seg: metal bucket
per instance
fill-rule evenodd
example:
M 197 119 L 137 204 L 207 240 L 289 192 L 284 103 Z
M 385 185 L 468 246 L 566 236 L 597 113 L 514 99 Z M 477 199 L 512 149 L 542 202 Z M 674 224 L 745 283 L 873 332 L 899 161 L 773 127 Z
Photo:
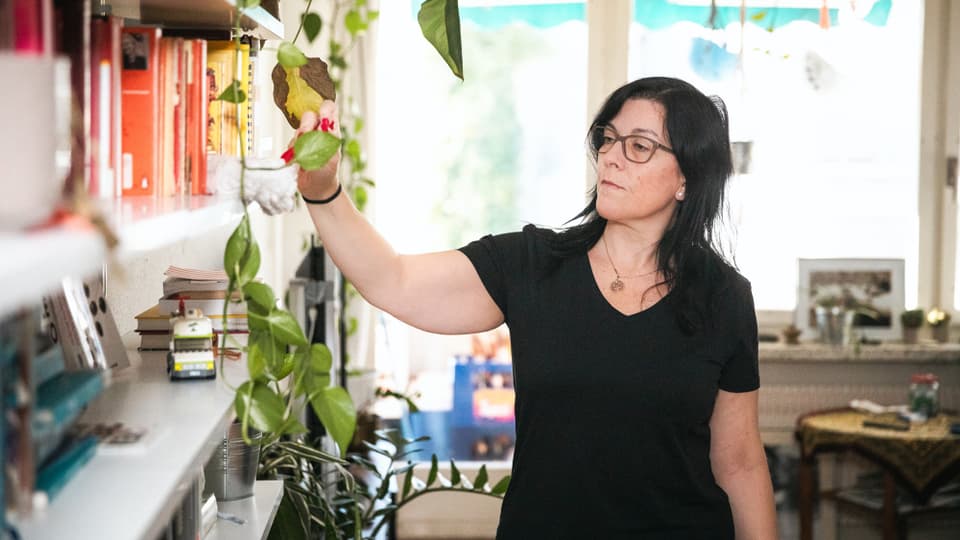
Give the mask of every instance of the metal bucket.
M 820 341 L 825 344 L 836 345 L 846 345 L 851 343 L 852 339 L 852 329 L 855 312 L 838 307 L 828 307 L 817 306 L 815 309 L 816 320 L 820 336 Z
M 253 495 L 257 471 L 262 433 L 252 429 L 248 430 L 252 445 L 247 445 L 242 438 L 241 423 L 232 423 L 225 431 L 225 437 L 204 468 L 206 482 L 205 491 L 214 494 L 218 501 L 227 501 L 245 498 Z

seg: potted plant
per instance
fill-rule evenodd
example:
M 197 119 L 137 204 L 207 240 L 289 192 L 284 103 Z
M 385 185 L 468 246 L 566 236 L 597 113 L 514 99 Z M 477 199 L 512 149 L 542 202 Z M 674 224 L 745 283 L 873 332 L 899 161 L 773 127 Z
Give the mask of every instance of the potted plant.
M 346 389 L 331 384 L 332 355 L 324 345 L 309 342 L 293 316 L 279 305 L 273 289 L 255 280 L 260 264 L 260 251 L 251 229 L 246 206 L 243 217 L 226 244 L 223 264 L 229 279 L 227 298 L 239 291 L 247 305 L 249 333 L 246 357 L 249 379 L 236 387 L 235 408 L 243 437 L 248 443 L 251 428 L 263 434 L 258 478 L 284 478 L 285 492 L 271 534 L 271 538 L 309 538 L 319 534 L 325 538 L 359 538 L 377 533 L 403 504 L 425 493 L 450 490 L 466 491 L 499 497 L 507 490 L 508 476 L 491 488 L 487 483 L 487 471 L 483 466 L 473 482 L 463 477 L 451 460 L 451 479 L 441 477 L 435 455 L 425 482 L 413 478 L 414 464 L 409 460 L 421 439 L 405 439 L 394 431 L 377 430 L 372 441 L 363 441 L 366 453 L 347 453 L 356 428 L 357 412 Z M 342 125 L 336 132 L 314 131 L 298 136 L 290 159 L 306 170 L 322 167 L 343 146 L 348 173 L 360 183 L 343 187 L 358 201 L 363 197 L 362 184 L 373 185 L 363 175 L 359 144 Z M 323 99 L 314 74 L 300 73 L 315 65 L 291 42 L 283 42 L 278 49 L 278 70 L 285 97 L 278 103 L 287 119 L 299 118 L 303 110 L 290 110 L 293 101 L 315 110 Z M 446 61 L 455 75 L 463 78 L 457 0 L 425 0 L 417 17 L 426 37 Z M 322 451 L 317 441 L 304 440 L 305 428 L 299 419 L 305 406 L 311 407 L 338 448 L 338 453 Z M 352 38 L 378 16 L 363 0 L 354 0 L 336 8 L 347 8 L 342 21 Z M 296 35 L 303 33 L 312 41 L 318 35 L 323 22 L 307 3 Z M 246 98 L 237 80 L 218 99 L 240 105 Z M 330 39 L 330 65 L 343 67 L 345 60 L 342 45 Z M 249 168 L 241 143 L 239 194 L 245 200 L 244 177 Z M 242 11 L 260 4 L 258 0 L 237 1 L 237 25 Z M 391 494 L 391 480 L 403 478 L 399 493 Z
M 926 321 L 931 326 L 934 339 L 939 343 L 946 343 L 949 339 L 949 325 L 951 318 L 950 314 L 938 308 L 932 308 L 926 315 Z
M 921 307 L 916 309 L 908 310 L 901 313 L 900 317 L 902 329 L 903 344 L 917 344 L 918 338 L 919 328 L 923 325 L 925 313 Z

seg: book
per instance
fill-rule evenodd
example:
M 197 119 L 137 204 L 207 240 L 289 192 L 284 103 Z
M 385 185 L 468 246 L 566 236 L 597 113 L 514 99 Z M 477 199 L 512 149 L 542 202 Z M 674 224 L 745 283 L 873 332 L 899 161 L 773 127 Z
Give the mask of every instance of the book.
M 45 494 L 49 500 L 53 500 L 56 496 L 68 482 L 96 454 L 97 441 L 96 437 L 88 436 L 73 441 L 53 457 L 51 461 L 41 466 L 37 473 L 36 484 L 37 491 Z
M 207 72 L 210 94 L 208 127 L 207 148 L 209 152 L 226 155 L 240 156 L 240 146 L 238 129 L 246 125 L 247 101 L 239 105 L 215 99 L 236 80 L 245 94 L 249 89 L 244 82 L 247 78 L 246 66 L 249 61 L 249 44 L 240 43 L 239 55 L 236 49 L 237 45 L 232 41 L 213 40 L 207 42 Z
M 139 350 L 169 350 L 170 334 L 169 330 L 156 330 L 152 331 L 146 330 L 137 332 L 140 336 L 140 343 Z M 249 332 L 246 330 L 230 330 L 227 346 L 229 348 L 245 347 L 248 343 Z M 221 330 L 215 330 L 216 343 L 220 343 L 223 333 Z
M 186 192 L 195 195 L 208 194 L 206 179 L 207 170 L 207 134 L 208 104 L 206 68 L 207 60 L 207 41 L 200 39 L 193 39 L 185 41 L 185 85 L 186 99 L 185 170 Z
M 135 316 L 137 323 L 136 331 L 152 331 L 159 330 L 168 331 L 170 328 L 170 313 L 161 310 L 160 305 L 157 304 Z M 228 314 L 226 327 L 231 331 L 242 331 L 248 329 L 246 313 L 235 313 Z M 221 312 L 214 314 L 204 314 L 211 319 L 212 328 L 216 331 L 224 329 L 224 320 Z
M 36 463 L 43 462 L 61 445 L 64 435 L 89 402 L 103 390 L 103 380 L 99 372 L 90 370 L 82 371 L 64 371 L 38 386 L 36 393 L 36 400 L 31 421 L 31 427 Z
M 122 61 L 121 83 L 122 121 L 122 147 L 123 151 L 121 181 L 122 194 L 126 196 L 139 195 L 152 195 L 156 193 L 156 183 L 159 178 L 159 151 L 160 136 L 158 123 L 159 107 L 159 51 L 160 29 L 151 27 L 131 27 L 123 29 L 121 37 Z
M 121 86 L 120 39 L 122 28 L 122 18 L 109 16 L 91 18 L 90 128 L 91 158 L 89 193 L 96 197 L 105 198 L 112 198 L 120 195 L 120 180 L 122 151 L 121 142 Z
M 164 271 L 164 275 L 169 279 L 185 279 L 197 281 L 227 281 L 228 277 L 225 271 L 221 270 L 204 270 L 200 269 L 184 268 L 171 265 Z

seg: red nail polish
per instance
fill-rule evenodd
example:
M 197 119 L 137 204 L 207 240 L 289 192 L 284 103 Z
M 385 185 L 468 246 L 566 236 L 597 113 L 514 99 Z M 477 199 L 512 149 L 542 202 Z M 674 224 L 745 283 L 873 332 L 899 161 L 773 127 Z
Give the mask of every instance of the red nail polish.
M 281 156 L 281 157 L 287 165 L 288 164 L 293 160 L 294 156 L 294 147 L 289 147 Z
M 330 119 L 326 118 L 321 118 L 320 129 L 324 132 L 328 132 L 333 131 L 334 127 L 334 121 Z

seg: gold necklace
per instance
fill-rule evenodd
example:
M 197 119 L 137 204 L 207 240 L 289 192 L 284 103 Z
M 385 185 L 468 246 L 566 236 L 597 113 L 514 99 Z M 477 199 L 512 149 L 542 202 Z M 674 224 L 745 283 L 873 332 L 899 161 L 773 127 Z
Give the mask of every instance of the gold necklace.
M 622 279 L 629 279 L 642 277 L 656 273 L 657 269 L 641 274 L 630 276 L 621 276 L 616 268 L 609 251 L 608 246 L 605 240 L 605 237 L 601 237 L 608 260 L 616 275 L 615 279 L 610 284 L 610 290 L 614 292 L 620 292 L 626 287 Z

